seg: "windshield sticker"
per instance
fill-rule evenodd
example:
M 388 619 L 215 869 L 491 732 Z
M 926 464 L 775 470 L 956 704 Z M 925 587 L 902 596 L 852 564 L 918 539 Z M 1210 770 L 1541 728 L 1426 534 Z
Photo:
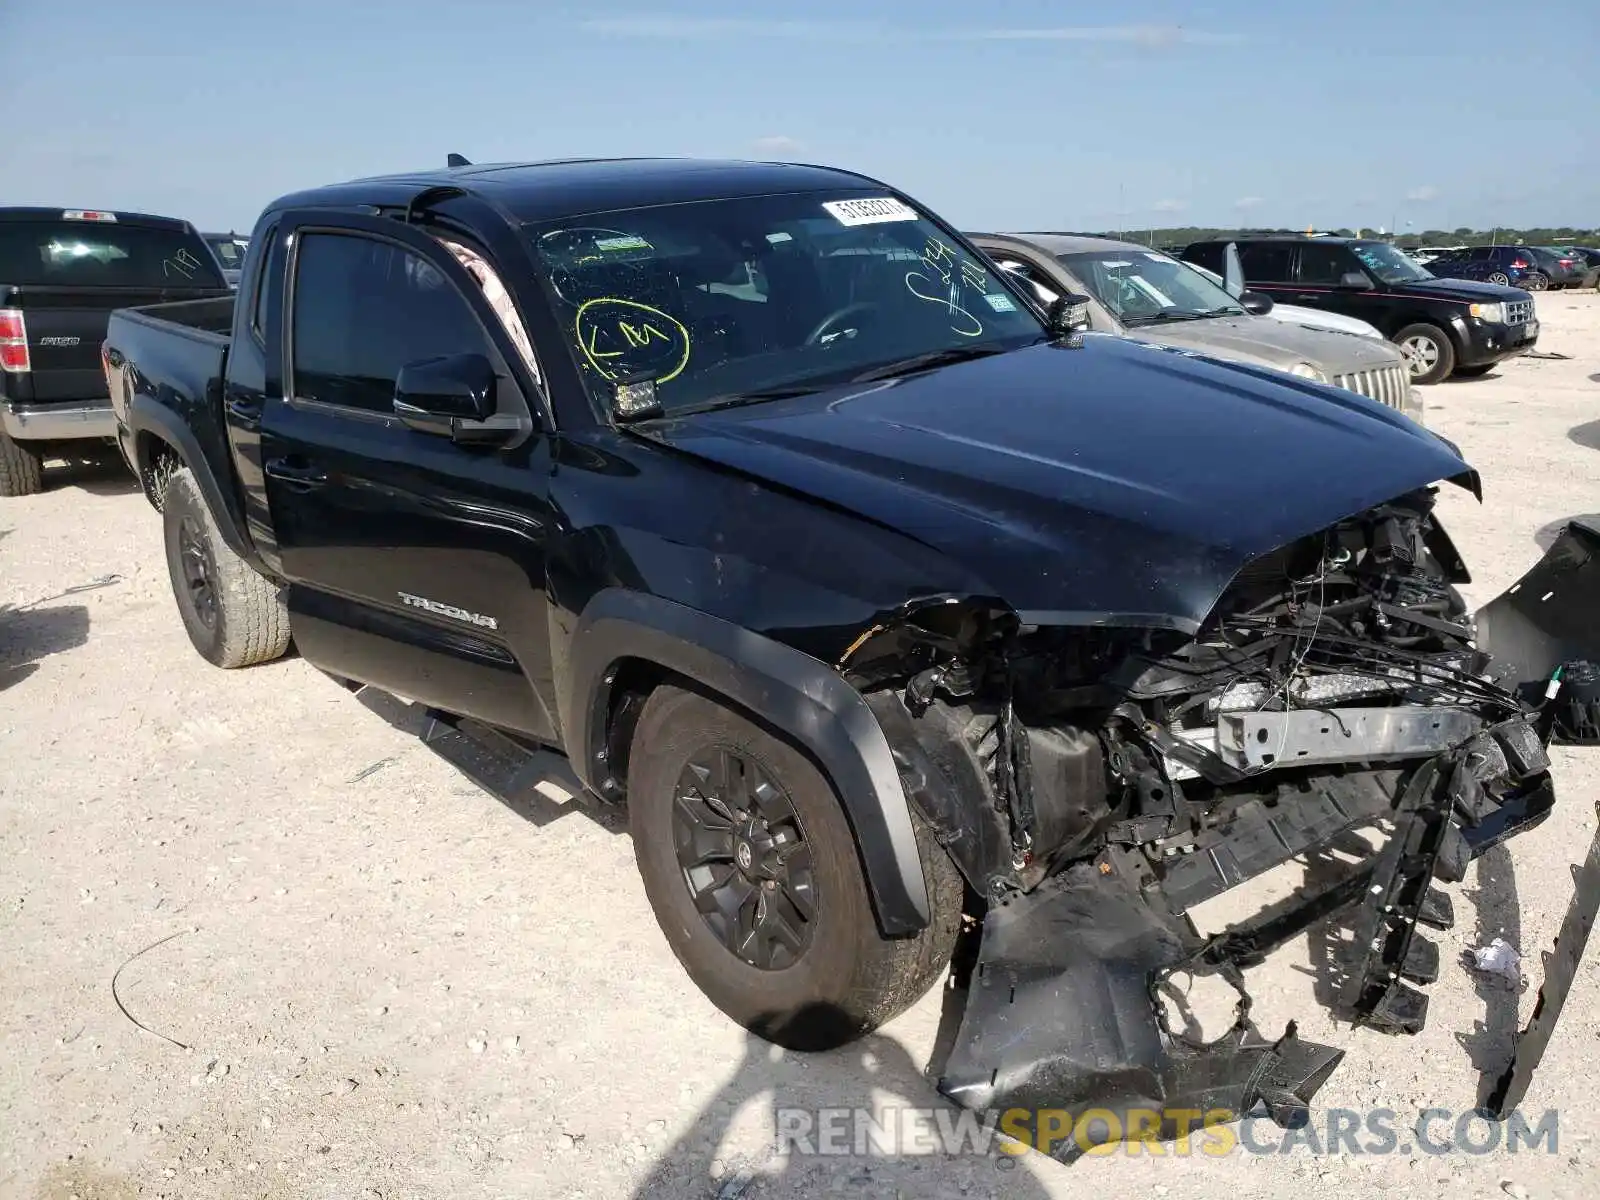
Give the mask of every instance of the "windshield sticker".
M 793 241 L 792 235 L 786 232 L 779 231 L 767 235 L 766 240 L 771 244 L 778 244 Z
M 644 238 L 636 235 L 625 235 L 615 237 L 599 238 L 595 240 L 595 246 L 603 251 L 647 250 L 652 248 L 651 244 Z
M 575 320 L 575 335 L 586 360 L 603 377 L 611 382 L 629 376 L 647 375 L 657 386 L 673 380 L 686 368 L 690 355 L 690 334 L 684 323 L 661 309 L 637 301 L 602 296 L 579 305 Z
M 914 221 L 920 218 L 915 210 L 893 198 L 878 197 L 848 200 L 824 202 L 822 206 L 841 224 L 847 226 L 856 226 L 889 222 Z
M 1162 263 L 1174 261 L 1168 256 L 1150 252 L 1145 252 L 1144 257 L 1149 260 Z
M 950 317 L 950 329 L 960 336 L 977 337 L 983 333 L 982 322 L 961 304 L 963 286 L 982 292 L 986 291 L 988 280 L 986 272 L 975 263 L 960 261 L 952 248 L 936 238 L 929 237 L 919 261 L 924 270 L 914 270 L 905 276 L 906 287 L 917 299 L 944 305 Z
M 201 266 L 201 262 L 193 253 L 186 249 L 179 249 L 176 253 L 163 260 L 163 275 L 168 278 L 176 276 L 186 280 L 192 280 Z
M 994 312 L 1016 312 L 1015 304 L 1009 296 L 1002 294 L 986 294 L 985 299 Z

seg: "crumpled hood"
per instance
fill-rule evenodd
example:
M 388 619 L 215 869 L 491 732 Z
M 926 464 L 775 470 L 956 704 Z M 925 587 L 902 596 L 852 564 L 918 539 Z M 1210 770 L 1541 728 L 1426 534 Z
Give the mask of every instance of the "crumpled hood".
M 1189 348 L 1226 358 L 1257 362 L 1286 369 L 1300 362 L 1310 362 L 1330 375 L 1399 366 L 1405 361 L 1397 348 L 1390 343 L 1330 330 L 1313 329 L 1262 316 L 1222 317 L 1130 327 L 1130 337 Z
M 859 514 L 947 553 L 1029 621 L 1197 628 L 1239 567 L 1266 552 L 1417 487 L 1463 475 L 1476 487 L 1470 468 L 1443 441 L 1383 406 L 1349 392 L 1307 383 L 1254 367 L 1217 363 L 1126 339 L 1090 334 L 1077 346 L 1043 345 L 896 380 L 634 426 L 635 431 L 672 447 Z

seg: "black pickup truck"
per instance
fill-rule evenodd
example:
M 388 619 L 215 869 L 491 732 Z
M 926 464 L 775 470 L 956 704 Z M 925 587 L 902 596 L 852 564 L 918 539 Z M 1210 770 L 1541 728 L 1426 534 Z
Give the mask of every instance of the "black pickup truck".
M 42 490 L 44 459 L 100 443 L 109 451 L 115 428 L 105 389 L 105 374 L 98 354 L 113 308 L 226 294 L 227 289 L 211 252 L 191 225 L 179 220 L 120 211 L 0 207 L 0 496 L 28 495 Z
M 1593 733 L 1592 619 L 1600 530 L 1573 524 L 1519 589 L 1470 618 L 1455 588 L 1467 571 L 1433 514 L 1436 486 L 1480 487 L 1454 446 L 1373 400 L 1288 375 L 1081 331 L 1069 296 L 1045 312 L 949 225 L 903 194 L 852 172 L 781 164 L 626 159 L 450 169 L 354 182 L 281 198 L 255 225 L 236 298 L 115 313 L 104 355 L 121 438 L 162 518 L 177 609 L 198 652 L 228 668 L 298 653 L 333 676 L 404 696 L 538 753 L 564 752 L 589 804 L 626 806 L 641 876 L 662 930 L 690 977 L 728 1014 L 765 1037 L 802 1050 L 842 1044 L 903 1010 L 955 961 L 967 1006 L 940 1087 L 967 1107 L 1251 1109 L 1296 1120 L 1343 1052 L 1246 1027 L 1202 1046 L 1170 1036 L 1153 1000 L 1155 984 L 1177 969 L 1238 973 L 1311 923 L 1338 913 L 1366 929 L 1344 1007 L 1352 1018 L 1391 1033 L 1420 1029 L 1438 954 L 1417 926 L 1450 924 L 1449 883 L 1486 849 L 1540 821 L 1554 804 L 1546 744 Z M 1365 826 L 1389 832 L 1380 849 L 1314 894 L 1208 939 L 1185 914 L 1204 899 Z M 1515 1105 L 1549 1028 L 1527 1033 L 1499 1100 Z M 1600 896 L 1598 854 L 1573 906 L 1581 920 Z M 1542 1022 L 1554 1021 L 1571 972 L 1551 976 Z M 1575 971 L 1583 936 L 1562 943 Z

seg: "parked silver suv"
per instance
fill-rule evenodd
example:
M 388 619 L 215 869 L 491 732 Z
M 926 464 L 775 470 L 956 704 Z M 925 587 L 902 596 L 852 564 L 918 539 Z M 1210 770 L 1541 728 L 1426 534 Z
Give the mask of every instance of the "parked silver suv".
M 1023 276 L 1046 307 L 1062 294 L 1087 296 L 1090 329 L 1205 353 L 1218 358 L 1266 366 L 1356 392 L 1395 408 L 1420 423 L 1424 421 L 1421 397 L 1411 388 L 1403 356 L 1397 346 L 1371 338 L 1265 319 L 1274 302 L 1263 294 L 1245 291 L 1234 295 L 1173 256 L 1133 243 L 1067 234 L 975 234 L 970 238 L 1001 267 Z

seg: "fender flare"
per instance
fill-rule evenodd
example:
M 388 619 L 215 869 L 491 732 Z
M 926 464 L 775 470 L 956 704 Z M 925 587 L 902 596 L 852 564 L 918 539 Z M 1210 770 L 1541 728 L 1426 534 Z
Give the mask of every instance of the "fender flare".
M 149 464 L 138 450 L 141 435 L 147 434 L 168 445 L 192 473 L 222 537 L 228 548 L 260 571 L 259 557 L 243 534 L 240 515 L 230 503 L 193 433 L 172 410 L 136 395 L 129 406 L 128 419 L 136 461 L 133 466 L 142 483 Z
M 913 934 L 929 923 L 929 900 L 908 803 L 887 738 L 864 698 L 827 664 L 791 647 L 685 605 L 628 589 L 608 588 L 596 593 L 583 609 L 573 630 L 562 716 L 569 757 L 586 785 L 607 775 L 605 737 L 617 664 L 627 659 L 641 659 L 681 675 L 734 702 L 788 735 L 821 766 L 851 823 L 878 925 L 886 937 Z

